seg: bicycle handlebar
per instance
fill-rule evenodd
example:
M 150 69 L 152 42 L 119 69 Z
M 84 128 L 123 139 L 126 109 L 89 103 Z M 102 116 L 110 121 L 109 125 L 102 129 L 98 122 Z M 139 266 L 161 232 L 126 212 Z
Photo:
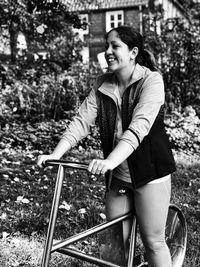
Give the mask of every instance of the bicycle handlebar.
M 46 160 L 44 164 L 45 167 L 50 166 L 58 166 L 60 165 L 64 167 L 72 168 L 77 169 L 88 170 L 88 168 L 89 164 L 80 162 L 75 162 L 63 160 Z

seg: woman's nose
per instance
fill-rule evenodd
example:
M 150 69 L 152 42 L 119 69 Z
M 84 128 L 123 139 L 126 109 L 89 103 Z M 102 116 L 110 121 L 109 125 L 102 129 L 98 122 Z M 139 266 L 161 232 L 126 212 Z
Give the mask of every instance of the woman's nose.
M 106 54 L 111 54 L 112 52 L 111 46 L 108 46 L 105 51 Z

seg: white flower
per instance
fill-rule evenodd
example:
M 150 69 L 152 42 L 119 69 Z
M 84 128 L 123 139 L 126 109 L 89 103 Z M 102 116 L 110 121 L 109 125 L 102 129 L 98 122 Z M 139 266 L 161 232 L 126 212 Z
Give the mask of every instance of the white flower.
M 78 210 L 78 213 L 81 214 L 85 214 L 86 213 L 86 209 L 84 208 L 82 208 Z
M 6 213 L 2 213 L 0 217 L 1 220 L 5 220 L 7 218 L 7 214 Z
M 45 30 L 46 26 L 45 28 L 46 25 L 42 24 L 40 25 L 36 28 L 36 30 L 39 34 L 43 34 Z
M 2 232 L 2 238 L 5 239 L 9 236 L 9 233 L 5 232 Z

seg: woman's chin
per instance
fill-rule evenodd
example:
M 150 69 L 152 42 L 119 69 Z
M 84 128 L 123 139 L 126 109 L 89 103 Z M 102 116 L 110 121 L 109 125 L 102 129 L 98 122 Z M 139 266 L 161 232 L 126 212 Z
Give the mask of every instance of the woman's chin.
M 108 71 L 113 72 L 114 72 L 115 69 L 112 65 L 108 65 Z

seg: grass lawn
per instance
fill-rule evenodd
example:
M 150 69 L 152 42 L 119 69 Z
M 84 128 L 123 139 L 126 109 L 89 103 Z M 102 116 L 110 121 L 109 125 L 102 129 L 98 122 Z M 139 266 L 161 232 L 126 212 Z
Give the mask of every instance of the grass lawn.
M 0 177 L 1 181 L 0 190 L 0 201 L 1 205 L 0 216 L 0 266 L 5 267 L 16 267 L 20 266 L 33 267 L 40 266 L 43 247 L 47 229 L 56 174 L 56 170 L 51 168 L 44 170 L 37 169 L 36 162 L 37 155 L 41 152 L 37 150 L 23 151 L 6 148 L 0 152 Z M 89 175 L 84 171 L 70 170 L 66 173 L 67 178 L 64 182 L 57 223 L 55 239 L 66 238 L 68 235 L 87 228 L 104 221 L 104 204 L 103 202 L 105 189 L 103 176 L 98 178 Z M 195 155 L 185 155 L 182 153 L 176 153 L 177 171 L 173 176 L 173 187 L 172 202 L 180 207 L 183 211 L 186 217 L 188 226 L 188 245 L 184 267 L 195 267 L 200 266 L 200 199 L 200 159 Z M 51 262 L 50 267 L 55 266 L 87 266 L 77 261 L 74 263 L 65 256 L 54 253 Z M 67 159 L 74 160 L 86 161 L 92 156 L 89 152 L 74 150 Z

